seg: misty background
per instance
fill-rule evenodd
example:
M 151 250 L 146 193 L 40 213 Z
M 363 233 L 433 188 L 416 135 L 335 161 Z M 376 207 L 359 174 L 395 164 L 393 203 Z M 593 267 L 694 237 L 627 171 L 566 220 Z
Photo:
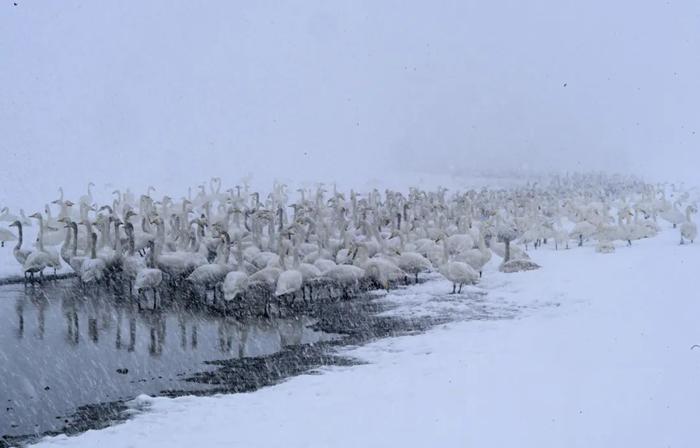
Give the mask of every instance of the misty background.
M 149 183 L 179 195 L 212 176 L 221 176 L 228 187 L 247 175 L 265 187 L 274 179 L 298 181 L 337 181 L 340 185 L 361 187 L 367 181 L 409 185 L 428 179 L 466 179 L 480 173 L 602 170 L 637 174 L 655 180 L 695 182 L 700 156 L 700 1 L 511 0 L 479 1 L 254 1 L 71 1 L 51 2 L 2 0 L 0 7 L 0 151 L 3 175 L 0 205 L 36 206 L 55 198 L 60 184 L 73 199 L 84 193 L 88 180 L 106 188 L 129 186 L 140 193 Z

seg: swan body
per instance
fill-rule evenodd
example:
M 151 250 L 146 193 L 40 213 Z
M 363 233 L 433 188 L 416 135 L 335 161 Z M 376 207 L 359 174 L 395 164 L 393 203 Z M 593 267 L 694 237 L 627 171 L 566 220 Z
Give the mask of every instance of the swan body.
M 277 280 L 275 295 L 277 297 L 289 294 L 293 294 L 301 289 L 303 282 L 303 277 L 301 271 L 294 269 L 282 271 Z
M 22 249 L 23 237 L 23 224 L 19 221 L 14 221 L 9 227 L 17 227 L 18 231 L 18 241 L 16 245 L 13 249 L 13 254 L 18 263 L 23 266 L 25 262 L 31 251 L 26 249 Z
M 40 273 L 52 263 L 52 259 L 48 253 L 40 250 L 30 252 L 23 264 L 23 270 L 25 274 L 30 273 L 28 274 Z
M 106 267 L 104 260 L 97 258 L 85 258 L 82 262 L 80 269 L 80 278 L 83 283 L 95 283 L 100 281 L 104 278 Z
M 681 244 L 684 244 L 685 240 L 689 240 L 692 244 L 697 237 L 697 224 L 692 221 L 691 213 L 697 213 L 697 209 L 693 206 L 688 206 L 686 210 L 686 221 L 681 224 L 680 233 L 681 231 Z
M 223 283 L 222 289 L 225 301 L 231 301 L 243 295 L 248 285 L 248 276 L 246 273 L 238 271 L 233 271 L 228 273 L 227 273 Z
M 399 268 L 408 274 L 412 274 L 417 278 L 419 273 L 429 272 L 433 267 L 431 262 L 424 256 L 416 252 L 404 252 L 399 255 L 397 262 Z
M 453 294 L 456 286 L 458 284 L 460 293 L 463 285 L 473 285 L 479 282 L 479 273 L 472 268 L 469 264 L 457 261 L 448 261 L 439 267 L 439 272 L 448 280 L 453 283 Z
M 136 276 L 134 284 L 134 288 L 138 291 L 142 291 L 144 290 L 158 287 L 162 281 L 162 270 L 155 268 L 144 268 L 139 270 Z
M 459 261 L 450 260 L 447 240 L 443 237 L 441 237 L 443 244 L 443 258 L 442 263 L 439 267 L 439 272 L 448 280 L 453 283 L 453 288 L 452 293 L 455 294 L 457 285 L 459 285 L 459 292 L 460 294 L 464 284 L 470 285 L 475 284 L 479 281 L 479 273 L 472 268 L 469 264 Z
M 0 228 L 0 242 L 4 248 L 4 243 L 7 242 L 16 241 L 17 237 L 10 231 L 8 229 Z
M 80 267 L 80 275 L 81 281 L 85 284 L 96 283 L 102 280 L 105 276 L 106 265 L 105 261 L 96 257 L 96 246 L 97 236 L 93 231 L 91 242 L 91 257 L 83 260 Z

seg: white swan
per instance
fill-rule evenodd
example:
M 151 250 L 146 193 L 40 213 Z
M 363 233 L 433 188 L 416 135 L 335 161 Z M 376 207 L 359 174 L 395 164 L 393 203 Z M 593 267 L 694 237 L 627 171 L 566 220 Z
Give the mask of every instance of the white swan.
M 43 216 L 39 213 L 35 213 L 31 215 L 30 214 L 30 218 L 36 218 L 39 222 L 39 231 L 37 239 L 37 247 L 42 251 L 46 253 L 49 257 L 49 261 L 47 267 L 53 268 L 55 275 L 57 270 L 61 268 L 60 255 L 55 249 L 51 248 L 46 248 L 44 245 L 44 227 Z
M 148 242 L 149 257 L 147 267 L 139 270 L 134 281 L 134 287 L 139 295 L 138 305 L 140 309 L 140 296 L 143 295 L 145 297 L 146 290 L 151 290 L 153 294 L 153 309 L 157 308 L 158 300 L 158 294 L 157 289 L 162 282 L 163 274 L 161 270 L 155 267 L 155 245 L 153 241 Z
M 4 247 L 6 241 L 7 242 L 16 241 L 17 237 L 9 230 L 4 228 L 0 228 L 0 247 Z
M 302 289 L 303 281 L 303 277 L 302 272 L 298 269 L 299 263 L 298 251 L 293 247 L 294 256 L 293 257 L 293 267 L 287 270 L 285 257 L 280 257 L 281 266 L 283 270 L 278 277 L 276 286 L 275 295 L 277 297 L 292 295 L 292 300 L 297 292 Z
M 686 239 L 693 243 L 695 238 L 697 237 L 697 225 L 692 220 L 691 213 L 697 213 L 697 209 L 691 205 L 686 208 L 686 220 L 681 225 L 681 244 L 684 244 Z
M 91 236 L 90 253 L 90 258 L 86 258 L 82 263 L 80 273 L 81 281 L 85 284 L 91 284 L 99 282 L 104 278 L 106 266 L 104 260 L 97 258 L 96 251 L 97 233 L 92 232 Z
M 478 248 L 469 250 L 465 252 L 456 255 L 454 260 L 464 262 L 468 264 L 479 273 L 480 279 L 482 276 L 483 267 L 489 262 L 492 256 L 491 251 L 486 246 L 483 236 L 480 235 L 478 239 Z
M 453 284 L 452 295 L 456 292 L 460 293 L 464 284 L 471 285 L 476 284 L 479 280 L 479 274 L 471 266 L 466 263 L 457 261 L 450 261 L 448 255 L 448 248 L 446 240 L 442 237 L 443 247 L 443 258 L 442 263 L 439 268 L 439 272 Z M 457 285 L 459 285 L 459 289 L 457 292 Z
M 187 277 L 187 280 L 195 285 L 202 286 L 206 289 L 214 289 L 214 300 L 216 300 L 216 291 L 218 284 L 223 282 L 226 276 L 231 269 L 228 266 L 228 262 L 230 247 L 230 239 L 228 233 L 223 232 L 219 238 L 220 243 L 216 260 L 212 263 L 208 263 L 198 267 Z

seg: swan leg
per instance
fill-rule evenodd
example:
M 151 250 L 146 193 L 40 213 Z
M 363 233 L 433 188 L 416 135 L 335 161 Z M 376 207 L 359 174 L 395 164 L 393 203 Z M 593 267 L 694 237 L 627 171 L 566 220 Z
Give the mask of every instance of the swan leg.
M 464 284 L 460 283 L 458 293 L 461 294 L 462 289 L 463 285 Z
M 456 292 L 456 283 L 453 283 L 453 289 L 451 293 L 451 294 L 455 294 Z

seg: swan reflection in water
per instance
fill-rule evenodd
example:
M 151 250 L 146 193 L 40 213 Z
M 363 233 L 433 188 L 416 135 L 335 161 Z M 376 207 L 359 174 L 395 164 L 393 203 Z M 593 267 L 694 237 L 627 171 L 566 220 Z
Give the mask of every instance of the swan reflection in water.
M 184 380 L 197 373 L 213 369 L 206 361 L 236 358 L 269 356 L 290 345 L 312 343 L 337 337 L 310 328 L 316 321 L 310 317 L 238 320 L 203 310 L 186 309 L 173 301 L 157 310 L 138 310 L 136 305 L 104 291 L 103 295 L 67 288 L 47 286 L 14 290 L 10 288 L 0 288 L 0 361 L 0 401 L 13 404 L 8 416 L 0 415 L 0 434 L 24 434 L 38 430 L 58 430 L 62 421 L 55 417 L 69 415 L 77 408 L 87 404 L 130 399 L 142 393 L 156 395 L 169 390 L 186 390 L 205 389 L 209 386 Z
M 26 338 L 28 330 L 40 341 L 45 339 L 48 323 L 50 336 L 56 334 L 60 325 L 63 329 L 61 340 L 65 344 L 60 344 L 53 340 L 46 342 L 53 350 L 70 347 L 75 348 L 89 342 L 100 348 L 105 355 L 112 349 L 117 351 L 138 352 L 141 348 L 146 347 L 145 353 L 155 357 L 160 356 L 170 346 L 180 352 L 192 352 L 200 349 L 211 352 L 213 347 L 219 353 L 232 357 L 266 356 L 277 352 L 286 346 L 311 343 L 333 338 L 328 335 L 310 328 L 317 320 L 307 316 L 300 316 L 292 318 L 247 318 L 243 320 L 202 310 L 198 311 L 174 305 L 156 310 L 139 310 L 134 304 L 113 299 L 71 294 L 64 294 L 64 290 L 47 291 L 33 287 L 18 295 L 15 301 L 16 322 L 14 326 L 16 337 L 20 341 Z M 166 335 L 170 325 L 177 328 L 177 339 L 175 343 Z M 203 349 L 200 345 L 200 338 L 213 343 Z

